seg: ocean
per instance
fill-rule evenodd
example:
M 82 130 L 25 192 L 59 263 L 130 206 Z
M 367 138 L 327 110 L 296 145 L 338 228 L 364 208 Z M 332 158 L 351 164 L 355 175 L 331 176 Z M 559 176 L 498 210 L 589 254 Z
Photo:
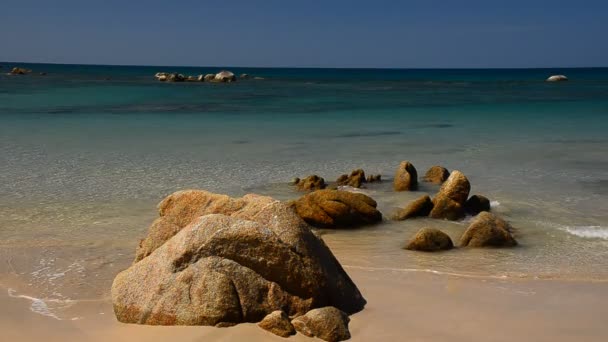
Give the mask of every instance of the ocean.
M 135 247 L 157 215 L 155 205 L 167 195 L 179 189 L 196 188 L 238 196 L 253 192 L 287 200 L 302 196 L 287 184 L 292 178 L 317 174 L 330 181 L 357 168 L 382 176 L 385 182 L 359 190 L 376 199 L 385 217 L 424 193 L 435 194 L 438 186 L 422 183 L 420 191 L 396 193 L 391 190 L 392 175 L 402 159 L 412 161 L 421 176 L 433 164 L 464 172 L 472 184 L 472 194 L 483 194 L 492 200 L 492 210 L 512 223 L 520 246 L 510 249 L 461 249 L 437 254 L 409 252 L 401 248 L 420 227 L 440 227 L 456 241 L 472 218 L 456 223 L 426 219 L 384 223 L 360 229 L 319 232 L 347 269 L 386 270 L 392 272 L 425 272 L 476 278 L 608 281 L 608 68 L 570 69 L 399 70 L 383 69 L 284 69 L 274 68 L 96 66 L 0 63 L 0 260 L 0 282 L 12 295 L 32 298 L 32 310 L 56 318 L 67 318 L 65 310 L 75 302 L 108 297 L 113 277 L 133 261 Z M 156 82 L 155 72 L 178 72 L 189 75 L 214 73 L 224 69 L 261 78 L 224 84 Z M 15 65 L 34 70 L 32 74 L 23 76 L 4 75 Z M 566 74 L 570 81 L 557 83 L 543 82 L 551 74 Z

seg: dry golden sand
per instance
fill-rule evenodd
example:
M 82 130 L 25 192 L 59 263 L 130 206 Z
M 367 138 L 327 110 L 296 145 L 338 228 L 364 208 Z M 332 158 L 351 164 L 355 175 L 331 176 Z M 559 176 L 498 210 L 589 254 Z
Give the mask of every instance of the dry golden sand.
M 348 271 L 368 301 L 366 308 L 351 318 L 350 328 L 353 341 L 574 341 L 605 341 L 608 337 L 608 282 L 573 282 L 550 280 L 505 280 L 486 278 L 475 278 L 393 270 L 347 267 Z M 229 328 L 197 327 L 155 327 L 120 324 L 114 318 L 109 300 L 96 300 L 77 303 L 67 314 L 82 318 L 75 320 L 58 320 L 33 313 L 29 309 L 30 302 L 26 299 L 9 297 L 4 288 L 0 300 L 0 330 L 3 341 L 251 341 L 284 340 L 260 329 L 253 324 L 243 324 Z M 295 335 L 289 341 L 312 341 L 302 335 Z

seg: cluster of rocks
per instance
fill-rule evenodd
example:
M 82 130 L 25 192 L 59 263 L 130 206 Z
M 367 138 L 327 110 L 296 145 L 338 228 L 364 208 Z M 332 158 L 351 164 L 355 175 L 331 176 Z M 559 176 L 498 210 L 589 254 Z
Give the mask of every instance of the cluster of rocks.
M 360 188 L 364 187 L 366 183 L 378 183 L 382 181 L 380 174 L 373 174 L 366 176 L 365 171 L 361 169 L 357 169 L 348 174 L 344 174 L 338 177 L 334 183 L 329 184 L 325 182 L 325 179 L 317 175 L 311 175 L 301 179 L 297 177 L 292 180 L 291 184 L 296 186 L 299 191 L 314 191 L 327 188 L 336 189 L 340 186 L 349 186 L 355 188 Z
M 399 220 L 403 220 L 411 218 L 428 216 L 439 219 L 456 220 L 463 218 L 466 214 L 477 215 L 480 211 L 490 211 L 490 202 L 486 197 L 479 195 L 473 195 L 469 199 L 470 183 L 466 176 L 461 172 L 456 170 L 450 173 L 447 169 L 441 166 L 433 166 L 426 173 L 422 180 L 436 184 L 442 184 L 436 196 L 432 199 L 427 195 L 422 196 L 394 214 L 392 219 Z M 417 188 L 417 172 L 414 166 L 409 161 L 404 161 L 399 165 L 394 182 L 394 187 L 396 191 L 412 190 Z
M 460 247 L 509 247 L 516 246 L 518 242 L 512 237 L 513 230 L 512 226 L 507 222 L 501 218 L 489 212 L 482 212 L 476 217 L 464 232 L 460 239 Z M 453 249 L 454 245 L 450 237 L 445 233 L 437 229 L 431 228 L 421 228 L 406 245 L 405 249 L 431 252 L 436 251 Z
M 460 247 L 510 247 L 518 244 L 512 235 L 513 229 L 509 223 L 489 212 L 491 208 L 489 199 L 481 195 L 473 195 L 469 197 L 471 186 L 469 181 L 463 173 L 457 170 L 450 172 L 442 166 L 433 166 L 426 173 L 422 180 L 436 184 L 441 184 L 439 191 L 432 199 L 429 195 L 424 195 L 408 204 L 405 208 L 398 211 L 391 218 L 395 220 L 404 220 L 419 217 L 429 217 L 437 219 L 456 220 L 462 219 L 466 215 L 477 216 L 465 231 L 460 239 Z M 439 230 L 430 228 L 421 228 L 407 244 L 405 248 L 411 250 L 429 251 L 446 250 L 454 247 L 452 240 L 447 234 Z M 394 187 L 395 191 L 415 190 L 417 186 L 417 172 L 412 163 L 404 161 L 399 165 L 394 181 Z
M 238 80 L 236 79 L 249 79 L 250 75 L 246 74 L 242 74 L 238 77 L 233 73 L 229 71 L 224 70 L 214 74 L 203 74 L 196 76 L 186 76 L 182 74 L 176 73 L 170 73 L 160 72 L 155 74 L 155 78 L 159 81 L 164 82 L 209 82 L 218 83 L 233 82 Z M 257 77 L 254 79 L 262 79 Z
M 111 292 L 114 311 L 120 322 L 156 325 L 200 325 L 229 326 L 244 322 L 258 322 L 261 327 L 280 336 L 289 336 L 296 331 L 330 341 L 340 341 L 348 338 L 348 315 L 362 310 L 366 301 L 327 246 L 296 213 L 296 209 L 306 211 L 306 205 L 296 203 L 289 205 L 268 197 L 251 194 L 238 199 L 195 189 L 177 192 L 167 197 L 158 205 L 159 217 L 151 226 L 147 235 L 138 246 L 134 263 L 115 277 Z M 328 209 L 327 198 L 318 198 L 310 202 Z M 369 203 L 369 208 L 357 208 L 363 213 L 374 212 L 371 208 L 375 203 Z M 355 207 L 355 199 L 340 198 Z M 333 217 L 338 223 L 342 220 L 339 215 Z
M 146 236 L 139 244 L 133 264 L 114 278 L 111 292 L 114 311 L 120 322 L 156 325 L 211 325 L 219 327 L 251 322 L 278 336 L 287 337 L 297 333 L 330 341 L 340 341 L 350 338 L 348 327 L 349 315 L 361 311 L 367 302 L 322 239 L 314 233 L 313 228 L 343 229 L 375 224 L 383 220 L 375 200 L 365 194 L 329 188 L 323 178 L 313 175 L 301 180 L 296 178 L 292 184 L 308 192 L 296 200 L 281 202 L 269 197 L 251 194 L 236 198 L 200 190 L 179 191 L 165 198 L 158 206 L 159 217 L 151 225 Z M 460 238 L 459 247 L 504 247 L 518 244 L 512 236 L 513 229 L 507 222 L 489 212 L 489 200 L 479 194 L 469 197 L 470 185 L 467 178 L 459 171 L 450 172 L 441 166 L 433 166 L 423 177 L 423 181 L 441 184 L 438 194 L 432 198 L 426 195 L 411 203 L 393 218 L 401 220 L 424 216 L 451 220 L 461 218 L 466 212 L 476 216 Z M 455 244 L 447 234 L 437 229 L 422 228 L 404 248 L 421 251 L 438 251 L 454 248 Z M 393 186 L 399 191 L 418 189 L 417 171 L 410 162 L 404 161 L 399 165 Z M 364 170 L 358 169 L 339 178 L 336 184 L 360 187 L 365 183 L 379 181 L 379 176 L 365 177 Z

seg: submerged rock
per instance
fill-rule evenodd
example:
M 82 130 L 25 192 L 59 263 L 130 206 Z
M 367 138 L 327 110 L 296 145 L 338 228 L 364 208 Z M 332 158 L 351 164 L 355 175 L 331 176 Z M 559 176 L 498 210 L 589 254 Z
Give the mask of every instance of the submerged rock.
M 336 182 L 338 186 L 350 186 L 356 188 L 361 188 L 362 184 L 367 182 L 365 176 L 365 172 L 361 169 L 357 169 L 352 171 L 350 175 L 345 174 L 339 177 Z
M 333 307 L 326 307 L 312 310 L 307 313 L 292 320 L 292 324 L 297 331 L 309 337 L 317 337 L 329 342 L 336 342 L 350 339 L 351 335 L 348 329 L 348 324 L 350 320 L 347 314 Z
M 393 185 L 395 191 L 411 191 L 416 190 L 418 185 L 417 180 L 417 172 L 414 166 L 408 161 L 402 161 L 399 166 L 397 170 L 394 178 Z
M 186 191 L 171 195 L 158 206 L 162 218 L 170 218 L 175 227 L 188 223 L 171 236 L 151 253 L 117 275 L 113 283 L 111 292 L 115 315 L 120 322 L 156 325 L 209 325 L 224 326 L 245 322 L 258 322 L 273 311 L 282 310 L 292 317 L 304 314 L 317 307 L 334 306 L 347 313 L 353 313 L 362 309 L 366 303 L 357 288 L 327 247 L 291 209 L 281 202 L 265 196 L 249 195 L 236 199 L 201 191 Z M 218 214 L 203 215 L 210 212 L 222 212 Z
M 552 75 L 545 80 L 548 82 L 555 82 L 568 81 L 568 78 L 564 75 Z
M 313 191 L 323 189 L 327 186 L 323 178 L 316 175 L 311 175 L 302 179 L 298 178 L 298 182 L 294 183 L 299 191 Z
M 436 165 L 428 169 L 423 179 L 426 182 L 430 182 L 436 184 L 441 184 L 447 180 L 450 174 L 448 170 L 444 167 Z
M 436 196 L 434 197 L 433 202 L 434 206 L 429 217 L 441 219 L 456 220 L 463 218 L 465 214 L 464 206 L 467 200 L 470 190 L 470 184 L 467 178 L 459 171 L 456 170 L 451 173 L 449 178 L 444 182 Z
M 242 74 L 238 77 L 241 79 L 249 79 L 250 77 L 250 75 L 245 73 Z
M 481 195 L 474 195 L 469 198 L 465 204 L 465 211 L 470 215 L 474 216 L 478 214 L 483 211 L 490 211 L 491 208 L 489 199 Z
M 345 191 L 325 189 L 327 190 L 320 190 L 310 193 L 291 203 L 291 206 L 295 208 L 297 214 L 305 221 L 312 226 L 320 228 L 352 228 L 364 225 L 376 223 L 382 220 L 382 214 L 376 209 L 377 203 L 367 195 Z
M 258 324 L 259 327 L 281 337 L 288 337 L 296 333 L 295 329 L 291 323 L 288 316 L 282 310 L 278 310 L 269 314 L 260 322 Z
M 484 211 L 479 214 L 463 234 L 460 240 L 460 245 L 463 247 L 511 247 L 517 245 L 517 243 L 512 234 L 513 229 L 509 223 L 489 212 Z
M 423 251 L 434 252 L 432 251 L 448 250 L 454 247 L 453 243 L 450 237 L 445 233 L 437 229 L 431 228 L 421 228 L 415 235 L 408 243 L 405 248 L 409 250 Z
M 433 208 L 433 203 L 431 199 L 428 195 L 425 195 L 407 205 L 408 206 L 394 214 L 392 218 L 394 220 L 405 220 L 411 218 L 428 216 Z

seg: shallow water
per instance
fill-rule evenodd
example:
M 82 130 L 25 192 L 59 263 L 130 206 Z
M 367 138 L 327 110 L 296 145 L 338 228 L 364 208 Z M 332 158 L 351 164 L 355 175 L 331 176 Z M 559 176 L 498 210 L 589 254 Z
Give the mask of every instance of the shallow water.
M 494 202 L 493 210 L 508 219 L 517 229 L 518 248 L 497 250 L 460 249 L 438 254 L 414 253 L 401 248 L 415 231 L 424 225 L 444 229 L 456 242 L 468 222 L 447 222 L 424 219 L 401 222 L 388 222 L 358 230 L 322 231 L 324 238 L 343 264 L 353 268 L 397 269 L 409 272 L 437 272 L 476 277 L 608 280 L 608 135 L 608 69 L 524 70 L 383 70 L 234 69 L 266 78 L 227 84 L 162 84 L 150 79 L 155 72 L 165 70 L 196 74 L 211 72 L 216 69 L 31 65 L 32 70 L 49 72 L 48 76 L 0 76 L 0 257 L 0 283 L 12 288 L 12 294 L 44 299 L 50 314 L 73 301 L 107 297 L 113 276 L 132 261 L 135 246 L 157 214 L 154 205 L 170 192 L 185 188 L 198 188 L 235 195 L 257 192 L 285 200 L 300 196 L 286 184 L 291 178 L 316 173 L 330 180 L 359 166 L 369 173 L 381 173 L 386 182 L 361 190 L 376 199 L 385 216 L 424 193 L 433 194 L 438 187 L 424 183 L 418 193 L 395 193 L 390 190 L 390 178 L 401 160 L 411 160 L 420 174 L 436 163 L 465 172 L 472 184 L 472 192 L 486 195 Z M 568 74 L 571 82 L 549 85 L 542 80 L 553 73 Z

